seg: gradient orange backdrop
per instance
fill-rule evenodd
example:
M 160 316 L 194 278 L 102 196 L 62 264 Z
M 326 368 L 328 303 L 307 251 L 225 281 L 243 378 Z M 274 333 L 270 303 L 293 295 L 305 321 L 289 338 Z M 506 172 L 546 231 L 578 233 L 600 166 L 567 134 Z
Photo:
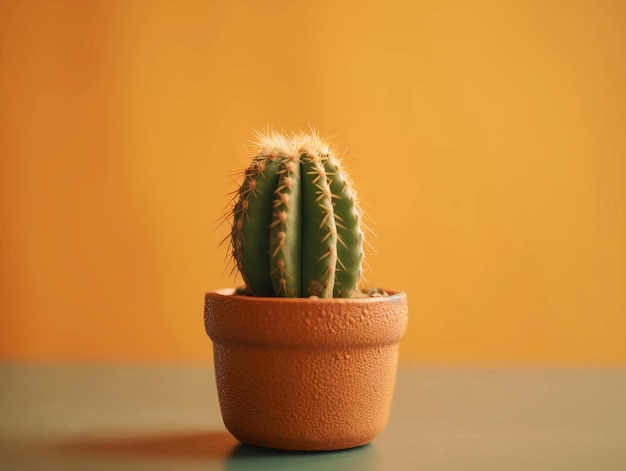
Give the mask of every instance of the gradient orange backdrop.
M 409 291 L 411 326 L 402 347 L 402 360 L 430 363 L 548 363 L 626 364 L 626 3 L 617 1 L 428 1 L 342 2 L 320 1 L 0 1 L 0 281 L 0 359 L 92 361 L 208 361 L 211 347 L 202 327 L 203 291 L 236 284 L 224 271 L 224 250 L 216 246 L 227 230 L 214 230 L 232 184 L 228 175 L 244 165 L 246 154 L 242 147 L 254 129 L 303 127 L 313 123 L 345 150 L 377 237 L 372 240 L 378 252 L 369 254 L 369 284 Z

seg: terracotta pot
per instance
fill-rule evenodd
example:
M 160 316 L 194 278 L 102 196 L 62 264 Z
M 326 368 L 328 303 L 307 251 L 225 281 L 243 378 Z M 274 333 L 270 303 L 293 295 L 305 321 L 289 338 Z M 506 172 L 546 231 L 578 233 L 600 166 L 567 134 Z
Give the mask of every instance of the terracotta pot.
M 369 443 L 386 425 L 392 398 L 397 368 L 399 342 L 406 330 L 408 309 L 406 293 L 392 293 L 388 296 L 346 299 L 270 298 L 231 295 L 223 292 L 205 294 L 205 328 L 213 342 L 215 371 L 222 416 L 226 427 L 240 442 L 267 447 L 295 450 L 334 450 L 355 447 Z

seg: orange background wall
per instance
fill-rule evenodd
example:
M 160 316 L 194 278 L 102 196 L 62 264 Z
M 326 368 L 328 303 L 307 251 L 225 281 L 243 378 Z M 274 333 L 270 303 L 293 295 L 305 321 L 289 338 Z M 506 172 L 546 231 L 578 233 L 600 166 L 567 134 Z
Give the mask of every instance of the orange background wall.
M 411 326 L 402 348 L 402 360 L 429 363 L 549 363 L 626 364 L 626 3 L 617 1 L 427 1 L 343 2 L 321 1 L 5 1 L 0 2 L 0 283 L 0 360 L 207 362 L 211 348 L 202 326 L 203 291 L 236 284 L 224 271 L 224 250 L 216 246 L 227 230 L 214 229 L 232 185 L 228 175 L 246 164 L 241 144 L 266 125 L 288 129 L 314 124 L 344 149 L 376 234 L 368 277 L 372 285 L 409 291 Z

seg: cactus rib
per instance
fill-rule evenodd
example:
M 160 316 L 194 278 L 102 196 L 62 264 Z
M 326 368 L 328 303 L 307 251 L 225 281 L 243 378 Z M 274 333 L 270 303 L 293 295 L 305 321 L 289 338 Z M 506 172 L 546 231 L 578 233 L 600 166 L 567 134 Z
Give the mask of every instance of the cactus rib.
M 331 193 L 322 163 L 313 156 L 303 153 L 301 157 L 302 163 L 302 212 L 308 216 L 302 221 L 302 235 L 303 239 L 302 254 L 302 296 L 332 297 L 334 283 L 337 255 L 336 250 L 337 232 L 333 213 Z
M 334 158 L 330 157 L 323 162 L 330 181 L 330 187 L 333 198 L 334 211 L 337 224 L 337 235 L 338 241 L 337 248 L 338 264 L 333 297 L 350 297 L 357 285 L 361 276 L 363 253 L 363 234 L 360 222 L 360 211 L 356 202 L 356 196 L 345 173 L 341 170 L 338 162 Z
M 300 164 L 292 155 L 280 159 L 280 169 L 277 187 L 273 192 L 274 197 L 272 207 L 270 230 L 270 277 L 276 296 L 295 297 L 300 296 L 301 250 L 300 219 Z

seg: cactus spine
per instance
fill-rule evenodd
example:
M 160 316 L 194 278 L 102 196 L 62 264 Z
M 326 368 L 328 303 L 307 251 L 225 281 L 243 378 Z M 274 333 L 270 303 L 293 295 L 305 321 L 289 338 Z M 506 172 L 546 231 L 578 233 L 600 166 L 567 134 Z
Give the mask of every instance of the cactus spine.
M 247 293 L 258 296 L 301 297 L 352 297 L 360 279 L 363 254 L 363 233 L 360 220 L 361 213 L 356 202 L 356 196 L 347 176 L 342 170 L 338 159 L 316 133 L 286 136 L 275 133 L 269 133 L 259 138 L 259 151 L 245 172 L 242 185 L 236 195 L 232 211 L 231 243 L 233 256 L 246 285 Z

